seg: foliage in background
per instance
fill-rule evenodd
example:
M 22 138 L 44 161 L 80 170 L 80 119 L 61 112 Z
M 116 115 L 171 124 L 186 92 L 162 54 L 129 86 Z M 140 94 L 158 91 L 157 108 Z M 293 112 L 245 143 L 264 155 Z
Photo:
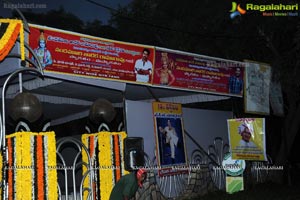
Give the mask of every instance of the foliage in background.
M 152 45 L 210 56 L 241 61 L 245 59 L 268 63 L 272 66 L 273 76 L 273 81 L 280 81 L 282 85 L 285 99 L 285 106 L 286 116 L 281 120 L 282 126 L 282 133 L 276 134 L 280 136 L 280 144 L 271 146 L 276 152 L 275 164 L 280 165 L 287 165 L 289 156 L 297 134 L 300 128 L 300 62 L 299 58 L 300 42 L 300 25 L 298 17 L 263 17 L 262 13 L 254 12 L 250 12 L 233 20 L 229 17 L 231 6 L 231 2 L 221 1 L 207 1 L 188 0 L 184 1 L 176 0 L 153 0 L 143 1 L 133 0 L 130 5 L 119 10 L 119 14 L 113 16 L 111 22 L 119 31 L 126 30 L 121 39 L 127 41 Z M 239 117 L 247 117 L 248 115 L 239 110 Z M 260 4 L 269 2 L 264 0 Z M 281 132 L 280 128 L 277 132 Z

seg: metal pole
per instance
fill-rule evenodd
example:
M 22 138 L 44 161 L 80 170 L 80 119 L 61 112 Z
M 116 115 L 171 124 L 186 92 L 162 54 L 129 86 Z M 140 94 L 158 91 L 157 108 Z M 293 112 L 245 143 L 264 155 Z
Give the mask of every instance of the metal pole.
M 43 77 L 43 71 L 40 71 L 34 68 L 20 68 L 10 74 L 3 85 L 2 92 L 2 115 L 1 136 L 0 147 L 2 147 L 3 163 L 3 170 L 4 168 L 3 175 L 3 180 L 2 184 L 3 194 L 3 200 L 6 199 L 7 199 L 7 186 L 5 182 L 6 180 L 6 175 L 7 159 L 8 161 L 7 154 L 7 150 L 5 142 L 6 135 L 5 120 L 5 96 L 6 88 L 10 80 L 16 75 L 20 73 L 28 71 L 29 72 L 33 72 L 37 74 L 42 77 Z M 2 141 L 2 145 L 1 143 Z
M 2 139 L 3 147 L 5 147 L 5 136 L 6 132 L 5 127 L 5 96 L 6 88 L 8 84 L 9 81 L 16 75 L 22 72 L 28 71 L 29 73 L 30 71 L 35 73 L 42 77 L 43 77 L 43 72 L 36 70 L 38 69 L 32 68 L 21 68 L 10 74 L 3 85 L 2 94 L 2 110 L 3 130 L 3 135 Z

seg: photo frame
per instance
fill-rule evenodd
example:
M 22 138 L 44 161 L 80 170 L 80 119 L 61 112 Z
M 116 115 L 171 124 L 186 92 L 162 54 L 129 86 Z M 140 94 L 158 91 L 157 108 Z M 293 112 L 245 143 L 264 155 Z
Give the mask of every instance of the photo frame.
M 157 158 L 158 166 L 162 167 L 166 167 L 176 165 L 187 165 L 187 159 L 186 150 L 184 128 L 183 124 L 181 104 L 166 103 L 160 102 L 153 102 L 154 130 L 156 142 L 156 154 Z

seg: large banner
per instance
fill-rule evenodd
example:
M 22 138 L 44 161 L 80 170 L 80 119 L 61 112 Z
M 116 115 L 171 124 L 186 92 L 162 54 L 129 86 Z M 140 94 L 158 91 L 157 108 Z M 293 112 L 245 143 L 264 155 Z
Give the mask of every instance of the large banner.
M 184 133 L 181 104 L 168 103 L 160 102 L 153 102 L 154 127 L 155 133 L 158 165 L 161 166 L 179 165 L 177 164 L 183 165 L 187 164 L 187 158 L 186 154 Z
M 269 115 L 270 111 L 269 98 L 270 91 L 271 69 L 270 65 L 262 63 L 260 63 L 252 61 L 248 61 L 246 62 L 245 91 L 245 112 L 249 113 L 262 114 Z
M 233 61 L 208 57 L 172 51 L 167 49 L 156 48 L 155 59 L 155 63 L 153 77 L 153 85 L 164 87 L 169 87 L 185 89 L 208 92 L 209 93 L 217 93 L 241 97 L 243 96 L 244 80 L 244 63 Z
M 241 118 L 239 119 L 231 119 L 227 120 L 228 128 L 228 132 L 230 147 L 233 159 L 250 160 L 259 160 L 263 161 L 267 159 L 266 155 L 265 134 L 265 118 Z
M 30 46 L 38 56 L 35 58 L 29 54 L 32 60 L 38 59 L 46 72 L 64 74 L 126 82 L 144 84 L 150 84 L 161 87 L 190 90 L 241 97 L 243 96 L 244 82 L 244 75 L 245 63 L 234 61 L 210 57 L 194 54 L 166 49 L 143 45 L 110 40 L 52 28 L 31 24 L 28 40 Z
M 146 84 L 151 84 L 152 68 L 154 61 L 154 47 L 140 45 L 104 39 L 76 33 L 35 25 L 30 25 L 29 45 L 35 52 L 42 65 L 46 71 L 60 73 L 106 79 L 110 79 L 118 81 L 135 82 Z

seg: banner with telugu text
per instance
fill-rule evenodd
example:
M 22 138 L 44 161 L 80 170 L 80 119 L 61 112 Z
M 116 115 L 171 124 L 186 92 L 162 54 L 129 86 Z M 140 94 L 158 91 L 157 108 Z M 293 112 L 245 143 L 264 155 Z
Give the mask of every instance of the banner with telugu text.
M 198 91 L 202 91 L 210 93 L 217 93 L 241 97 L 243 96 L 244 72 L 245 64 L 241 62 L 221 59 L 176 51 L 176 52 L 168 49 L 156 48 L 155 51 L 155 63 L 153 75 L 153 85 L 164 87 L 178 88 Z
M 42 26 L 34 25 L 30 25 L 29 43 L 30 47 L 35 51 L 44 68 L 45 71 L 95 78 L 108 79 L 116 81 L 130 82 L 137 83 L 136 76 L 135 63 L 142 58 L 144 48 L 148 49 L 150 53 L 148 56 L 149 65 L 151 68 L 154 61 L 154 47 L 116 41 L 81 34 Z M 42 38 L 46 41 L 45 48 L 41 49 L 41 43 L 39 43 Z M 151 84 L 151 73 L 147 82 L 143 82 L 143 84 Z
M 172 50 L 157 47 L 124 42 L 111 40 L 52 28 L 38 25 L 30 24 L 30 33 L 28 38 L 29 46 L 34 50 L 44 69 L 47 72 L 101 79 L 142 84 L 168 88 L 189 90 L 215 94 L 220 94 L 239 97 L 243 97 L 245 63 L 236 61 L 228 60 Z M 33 55 L 28 56 L 34 61 Z M 46 43 L 41 43 L 42 37 Z M 145 53 L 147 58 L 144 61 Z
M 266 155 L 265 132 L 265 118 L 240 118 L 238 119 L 231 119 L 227 120 L 229 142 L 232 155 L 232 159 L 251 160 L 259 160 L 264 161 L 267 159 Z

